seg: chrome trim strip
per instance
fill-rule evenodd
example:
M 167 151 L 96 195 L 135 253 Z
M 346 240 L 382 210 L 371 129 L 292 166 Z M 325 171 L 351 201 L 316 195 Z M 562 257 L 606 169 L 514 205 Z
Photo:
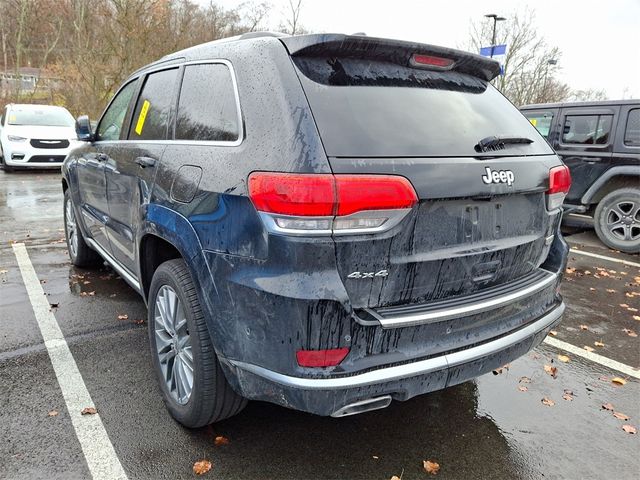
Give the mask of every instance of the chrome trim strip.
M 515 301 L 522 298 L 533 294 L 545 288 L 557 280 L 558 274 L 549 272 L 548 276 L 538 282 L 520 290 L 505 295 L 463 306 L 410 315 L 401 316 L 392 318 L 386 318 L 378 314 L 375 310 L 369 308 L 363 309 L 368 313 L 378 320 L 383 328 L 394 328 L 419 325 L 423 323 L 432 323 L 483 312 Z
M 93 249 L 102 256 L 103 259 L 126 281 L 139 293 L 142 293 L 141 290 L 140 284 L 124 267 L 120 266 L 114 258 L 105 250 L 91 238 L 85 238 L 85 242 Z
M 563 303 L 534 322 L 512 333 L 481 345 L 457 352 L 411 363 L 383 368 L 346 377 L 326 378 L 308 378 L 294 377 L 270 370 L 260 366 L 239 361 L 227 359 L 223 360 L 233 366 L 259 376 L 265 379 L 288 387 L 312 390 L 328 390 L 356 388 L 408 378 L 429 373 L 465 363 L 477 360 L 510 347 L 533 336 L 554 324 L 563 314 L 565 307 Z

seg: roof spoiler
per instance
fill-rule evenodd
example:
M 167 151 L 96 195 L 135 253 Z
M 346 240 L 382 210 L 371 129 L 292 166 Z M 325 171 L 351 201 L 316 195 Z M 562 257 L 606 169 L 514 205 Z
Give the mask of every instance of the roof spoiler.
M 414 54 L 442 57 L 453 60 L 452 70 L 471 75 L 489 81 L 496 77 L 500 72 L 499 63 L 491 59 L 471 53 L 439 46 L 388 39 L 364 36 L 356 36 L 340 34 L 313 34 L 284 37 L 279 39 L 285 46 L 291 56 L 304 56 L 308 57 L 333 56 L 386 61 L 411 67 Z

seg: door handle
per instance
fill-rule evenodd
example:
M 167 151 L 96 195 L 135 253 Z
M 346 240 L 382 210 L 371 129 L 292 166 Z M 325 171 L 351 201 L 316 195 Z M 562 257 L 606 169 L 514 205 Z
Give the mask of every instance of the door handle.
M 148 157 L 138 157 L 135 159 L 135 163 L 136 163 L 142 168 L 150 167 L 154 167 L 156 163 L 156 160 L 152 158 Z
M 102 153 L 98 153 L 96 156 L 96 159 L 100 162 L 107 162 L 109 158 L 110 157 L 106 154 Z

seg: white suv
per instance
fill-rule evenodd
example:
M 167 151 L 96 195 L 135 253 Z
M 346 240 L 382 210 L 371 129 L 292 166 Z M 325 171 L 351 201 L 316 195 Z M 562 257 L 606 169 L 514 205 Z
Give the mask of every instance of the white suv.
M 72 115 L 63 107 L 44 105 L 8 104 L 0 117 L 0 162 L 6 171 L 10 171 L 17 167 L 46 168 L 59 168 L 70 150 L 81 143 L 77 139 L 75 128 L 75 121 Z

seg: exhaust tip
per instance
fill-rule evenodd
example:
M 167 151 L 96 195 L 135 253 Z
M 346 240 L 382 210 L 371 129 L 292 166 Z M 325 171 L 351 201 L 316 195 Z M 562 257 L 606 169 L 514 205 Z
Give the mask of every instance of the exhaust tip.
M 385 408 L 390 404 L 392 399 L 390 395 L 360 401 L 349 404 L 335 411 L 331 416 L 335 418 L 343 417 Z

